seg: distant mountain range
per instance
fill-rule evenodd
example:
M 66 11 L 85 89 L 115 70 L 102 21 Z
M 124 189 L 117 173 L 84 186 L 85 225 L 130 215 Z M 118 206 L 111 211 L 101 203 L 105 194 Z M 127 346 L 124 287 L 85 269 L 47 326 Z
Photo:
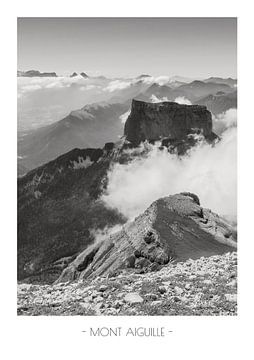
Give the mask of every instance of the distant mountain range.
M 24 136 L 19 138 L 18 145 L 18 152 L 21 156 L 19 163 L 26 168 L 31 169 L 51 160 L 62 154 L 75 148 L 99 147 L 103 146 L 105 142 L 116 141 L 123 132 L 123 124 L 119 118 L 129 109 L 130 103 L 116 103 L 111 104 L 104 102 L 84 106 L 82 109 L 73 111 L 65 118 L 53 124 L 43 127 L 31 132 Z
M 116 141 L 123 132 L 124 122 L 127 117 L 132 99 L 150 102 L 154 97 L 158 101 L 174 101 L 178 99 L 182 99 L 196 105 L 203 105 L 215 115 L 220 114 L 231 108 L 237 108 L 237 97 L 236 80 L 230 78 L 226 79 L 215 77 L 210 78 L 202 81 L 198 80 L 191 81 L 187 83 L 183 83 L 184 78 L 178 76 L 170 78 L 163 86 L 158 83 L 149 75 L 143 74 L 135 79 L 125 82 L 123 88 L 119 79 L 120 87 L 116 81 L 116 89 L 112 88 L 112 96 L 105 102 L 100 102 L 87 105 L 78 110 L 75 110 L 61 120 L 54 123 L 34 130 L 30 130 L 19 134 L 18 139 L 19 170 L 18 174 L 22 175 L 29 170 L 49 161 L 74 148 L 101 147 L 107 142 L 112 141 Z M 38 71 L 30 71 L 27 76 L 37 76 Z M 105 86 L 112 86 L 110 80 L 104 80 Z M 78 73 L 73 73 L 70 77 L 77 77 Z M 87 74 L 81 73 L 80 75 L 87 79 Z M 42 77 L 49 73 L 39 73 Z M 102 92 L 106 92 L 106 87 Z
M 230 93 L 235 90 L 230 86 L 226 84 L 221 83 L 217 83 L 205 82 L 196 80 L 187 84 L 181 84 L 170 86 L 170 82 L 166 85 L 160 85 L 156 83 L 152 84 L 149 88 L 137 96 L 138 99 L 143 100 L 147 100 L 153 95 L 158 96 L 156 97 L 161 98 L 166 97 L 168 100 L 173 101 L 178 97 L 184 97 L 193 102 L 201 98 L 206 96 L 215 94 L 219 92 L 223 92 L 225 94 Z
M 37 70 L 19 71 L 18 69 L 17 73 L 17 77 L 57 77 L 59 76 L 55 73 L 57 72 L 41 72 Z M 88 76 L 86 73 L 82 72 L 81 71 L 80 75 L 85 78 L 88 78 Z M 70 75 L 70 77 L 74 77 L 78 76 L 78 73 L 74 72 Z
M 234 92 L 226 93 L 222 92 L 218 92 L 215 94 L 211 94 L 201 98 L 195 101 L 194 103 L 197 104 L 206 106 L 208 110 L 212 112 L 215 115 L 221 114 L 229 109 L 233 108 L 237 109 L 237 91 L 232 91 Z
M 42 72 L 35 70 L 30 70 L 28 71 L 17 71 L 17 76 L 20 77 L 57 77 L 57 74 L 54 72 Z
M 237 80 L 235 79 L 229 78 L 225 79 L 220 77 L 211 77 L 202 81 L 207 83 L 208 83 L 208 82 L 220 84 L 224 84 L 228 85 L 232 87 L 236 87 L 237 83 Z

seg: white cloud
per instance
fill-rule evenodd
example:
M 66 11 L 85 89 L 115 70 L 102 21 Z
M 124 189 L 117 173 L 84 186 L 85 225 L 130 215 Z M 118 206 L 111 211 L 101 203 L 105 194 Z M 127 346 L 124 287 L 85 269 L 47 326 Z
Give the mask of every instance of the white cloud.
M 236 218 L 236 184 L 237 180 L 236 171 L 236 128 L 231 128 L 224 133 L 222 140 L 213 147 L 206 144 L 200 144 L 191 151 L 189 155 L 181 158 L 153 146 L 148 156 L 144 157 L 137 157 L 132 161 L 127 164 L 115 164 L 108 174 L 108 184 L 107 191 L 101 198 L 111 207 L 116 208 L 126 216 L 131 219 L 143 212 L 151 203 L 161 197 L 185 191 L 189 191 L 198 195 L 202 206 L 206 207 L 219 214 L 228 216 L 234 219 Z
M 236 127 L 237 125 L 237 109 L 233 108 L 229 109 L 225 112 L 216 116 L 213 115 L 213 126 L 214 132 L 218 134 L 219 135 L 229 128 Z
M 183 96 L 182 97 L 180 96 L 176 98 L 175 98 L 174 102 L 178 103 L 179 104 L 192 105 L 191 101 L 189 100 Z
M 131 81 L 114 80 L 113 79 L 104 89 L 104 91 L 107 91 L 112 92 L 118 90 L 124 89 L 130 86 L 131 85 Z
M 109 227 L 107 226 L 102 229 L 91 229 L 89 230 L 90 234 L 94 237 L 94 243 L 98 243 L 104 240 L 111 235 L 121 230 L 122 226 L 120 225 L 114 225 L 116 226 Z
M 32 78 L 26 77 L 19 77 L 17 82 L 18 88 L 18 98 L 27 93 L 30 93 L 34 91 L 46 89 L 57 89 L 69 87 L 74 84 L 80 87 L 81 91 L 87 90 L 91 90 L 97 88 L 102 88 L 102 81 L 97 79 L 90 79 L 84 78 L 80 75 L 72 78 L 68 76 L 64 77 L 36 77 Z
M 158 98 L 156 95 L 152 94 L 150 98 L 150 99 L 152 103 L 156 103 L 161 102 L 168 101 L 170 100 L 166 97 Z
M 127 119 L 131 112 L 131 109 L 128 110 L 128 111 L 121 115 L 120 116 L 119 118 L 123 124 L 125 123 Z
M 164 85 L 169 83 L 170 79 L 170 77 L 168 76 L 158 76 L 156 77 L 151 77 L 143 78 L 142 81 L 147 84 L 151 84 L 156 83 L 160 85 Z

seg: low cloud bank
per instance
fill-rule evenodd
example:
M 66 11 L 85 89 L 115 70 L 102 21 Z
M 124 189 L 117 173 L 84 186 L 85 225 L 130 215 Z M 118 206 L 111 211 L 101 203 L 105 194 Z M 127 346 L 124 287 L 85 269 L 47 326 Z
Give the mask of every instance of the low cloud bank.
M 166 97 L 158 98 L 156 95 L 152 94 L 150 98 L 150 100 L 152 103 L 156 103 L 161 102 L 168 101 L 170 100 Z
M 36 77 L 32 78 L 26 77 L 19 77 L 17 82 L 18 96 L 19 98 L 24 95 L 28 93 L 34 92 L 40 90 L 69 88 L 73 86 L 77 87 L 82 91 L 94 89 L 101 89 L 104 85 L 104 80 L 93 78 L 84 78 L 80 75 L 71 78 L 70 76 L 48 77 Z
M 104 88 L 104 92 L 105 91 L 113 92 L 117 90 L 121 90 L 126 88 L 130 86 L 131 84 L 131 82 L 129 81 L 117 80 L 113 80 Z
M 128 111 L 121 115 L 120 114 L 119 120 L 120 118 L 121 123 L 125 124 L 126 121 L 131 112 L 131 109 L 128 110 Z
M 122 226 L 123 225 L 114 225 L 116 226 L 109 227 L 107 226 L 102 229 L 90 229 L 89 231 L 91 236 L 92 235 L 94 238 L 94 243 L 98 243 L 101 242 L 111 235 L 121 230 Z
M 192 105 L 191 101 L 189 100 L 183 96 L 182 97 L 180 96 L 176 98 L 175 98 L 174 102 L 178 103 L 179 104 Z
M 127 164 L 115 164 L 108 174 L 108 184 L 107 191 L 102 197 L 105 203 L 111 207 L 116 208 L 128 218 L 131 219 L 143 212 L 151 203 L 161 197 L 185 191 L 193 192 L 198 195 L 202 206 L 209 208 L 213 211 L 232 220 L 236 221 L 237 183 L 237 169 L 236 128 L 230 128 L 223 133 L 222 140 L 213 147 L 207 144 L 202 143 L 193 148 L 189 154 L 181 159 L 175 155 L 168 153 L 166 149 L 162 151 L 153 145 L 147 157 L 139 157 Z
M 166 97 L 167 96 L 160 98 L 156 96 L 156 95 L 152 94 L 150 98 L 150 101 L 153 103 L 155 103 L 167 101 L 173 101 L 171 100 Z M 179 104 L 181 104 L 192 105 L 191 101 L 184 97 L 185 96 L 180 96 L 176 98 L 174 99 L 176 100 L 172 100 L 175 102 Z
M 235 108 L 231 108 L 225 112 L 216 116 L 213 116 L 213 128 L 215 133 L 219 135 L 221 134 L 227 129 L 238 126 L 237 125 L 237 111 Z

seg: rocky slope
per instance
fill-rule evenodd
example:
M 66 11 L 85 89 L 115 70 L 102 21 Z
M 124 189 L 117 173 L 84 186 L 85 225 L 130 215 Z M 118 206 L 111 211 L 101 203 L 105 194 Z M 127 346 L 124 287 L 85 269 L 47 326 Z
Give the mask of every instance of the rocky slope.
M 77 257 L 63 272 L 58 281 L 59 282 L 74 280 L 78 278 L 93 278 L 97 276 L 110 275 L 116 273 L 119 269 L 128 268 L 134 268 L 146 270 L 153 270 L 172 261 L 181 261 L 225 253 L 236 249 L 236 234 L 231 225 L 209 210 L 202 208 L 196 195 L 189 193 L 184 193 L 158 199 L 142 214 L 137 217 L 134 221 L 123 226 L 122 230 L 110 236 L 101 242 L 93 244 Z
M 107 277 L 99 277 L 91 281 L 82 280 L 78 282 L 73 282 L 68 284 L 40 285 L 18 284 L 18 315 L 130 315 L 215 315 L 237 315 L 237 256 L 235 251 L 227 254 L 208 257 L 202 257 L 196 260 L 189 260 L 175 264 L 168 264 L 159 271 L 140 274 L 132 270 L 123 270 L 117 276 Z
M 106 174 L 115 155 L 111 144 L 107 144 L 104 149 L 75 149 L 51 162 L 32 171 L 18 180 L 18 279 L 28 279 L 33 282 L 52 282 L 60 275 L 62 270 L 72 258 L 87 247 L 95 239 L 89 230 L 93 229 L 102 229 L 107 226 L 111 226 L 124 222 L 123 216 L 113 209 L 109 209 L 98 199 L 106 183 Z

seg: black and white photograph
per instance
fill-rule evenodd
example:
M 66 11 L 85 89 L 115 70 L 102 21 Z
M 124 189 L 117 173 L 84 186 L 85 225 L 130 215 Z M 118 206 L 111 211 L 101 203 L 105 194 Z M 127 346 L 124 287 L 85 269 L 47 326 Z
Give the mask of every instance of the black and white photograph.
M 146 17 L 142 18 L 116 17 L 69 17 L 18 17 L 17 22 L 17 208 L 17 316 L 237 316 L 237 17 Z

